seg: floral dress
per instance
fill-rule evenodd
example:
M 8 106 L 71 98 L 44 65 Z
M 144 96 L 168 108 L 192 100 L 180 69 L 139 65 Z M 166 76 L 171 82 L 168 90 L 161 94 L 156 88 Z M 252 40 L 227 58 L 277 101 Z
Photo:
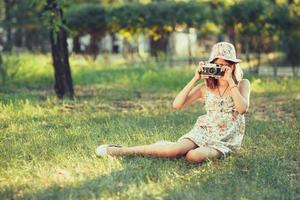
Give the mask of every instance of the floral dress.
M 184 138 L 187 138 L 191 140 L 199 146 L 205 146 L 217 149 L 218 150 L 225 155 L 229 154 L 230 152 L 240 148 L 245 131 L 245 120 L 244 115 L 239 114 L 235 109 L 233 99 L 231 96 L 221 96 L 210 91 L 207 88 L 204 97 L 205 95 L 205 107 L 207 114 L 199 116 L 193 128 L 186 134 L 180 137 L 178 141 Z

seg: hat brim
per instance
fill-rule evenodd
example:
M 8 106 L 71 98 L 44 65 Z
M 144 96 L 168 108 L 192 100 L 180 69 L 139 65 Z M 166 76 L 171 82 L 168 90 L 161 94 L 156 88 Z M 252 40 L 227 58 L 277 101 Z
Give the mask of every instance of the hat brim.
M 214 60 L 218 58 L 233 62 L 237 63 L 242 62 L 242 60 L 237 58 L 235 59 L 229 59 L 222 56 L 218 56 L 214 57 L 214 58 L 209 60 L 209 63 L 213 62 Z

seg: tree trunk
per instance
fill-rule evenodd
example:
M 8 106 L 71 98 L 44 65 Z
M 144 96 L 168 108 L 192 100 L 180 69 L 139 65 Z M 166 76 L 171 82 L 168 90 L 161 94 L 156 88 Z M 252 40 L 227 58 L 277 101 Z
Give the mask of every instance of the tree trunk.
M 175 46 L 175 34 L 173 31 L 170 36 L 171 37 L 171 41 L 170 41 L 168 50 L 169 58 L 169 66 L 173 67 L 174 66 L 174 62 Z
M 58 98 L 61 99 L 66 95 L 71 99 L 73 99 L 74 95 L 73 85 L 72 80 L 70 67 L 69 62 L 69 57 L 67 45 L 67 34 L 64 28 L 60 27 L 58 31 L 50 30 L 50 37 L 52 57 L 54 66 L 55 76 L 55 83 L 54 88 Z M 63 13 L 61 8 L 57 4 L 56 0 L 48 0 L 47 3 L 48 8 L 50 8 L 52 12 L 59 16 L 59 18 L 64 24 L 63 17 Z
M 24 43 L 24 47 L 25 46 L 27 50 L 32 51 L 33 51 L 34 47 L 33 49 L 33 44 L 35 43 L 33 43 L 31 35 L 32 35 L 32 31 L 24 30 L 25 39 Z
M 118 54 L 119 52 L 119 45 L 117 44 L 117 40 L 116 33 L 111 32 L 110 34 L 112 38 L 112 53 L 114 54 Z
M 259 51 L 255 53 L 256 57 L 255 55 L 257 62 L 256 66 L 255 64 L 254 72 L 255 74 L 259 74 L 259 71 L 261 63 L 261 52 Z
M 250 56 L 251 50 L 250 52 L 249 42 L 247 38 L 243 39 L 245 40 L 243 43 L 244 51 L 246 58 L 246 62 L 250 63 L 251 60 Z
M 159 29 L 155 31 L 157 32 L 156 33 L 161 36 L 160 37 L 158 40 L 155 40 L 153 36 L 150 37 L 150 50 L 151 56 L 154 56 L 157 62 L 160 53 L 167 53 L 167 48 L 170 34 L 169 32 L 165 32 L 163 29 Z
M 128 37 L 124 37 L 123 41 L 121 42 L 123 42 L 122 55 L 125 60 L 128 60 L 129 55 L 129 51 L 130 47 L 129 46 L 130 44 L 127 38 Z
M 11 11 L 12 7 L 15 2 L 14 0 L 4 0 L 5 12 L 5 20 L 6 37 L 6 41 L 4 45 L 4 51 L 9 52 L 12 50 L 12 21 Z
M 278 73 L 278 68 L 277 64 L 273 63 L 273 77 L 277 77 Z
M 298 73 L 298 69 L 294 63 L 292 66 L 292 68 L 293 76 L 296 77 Z
M 136 45 L 137 45 L 135 49 L 137 51 L 135 52 L 140 60 L 143 61 L 143 57 L 140 51 L 139 39 L 139 35 L 137 34 L 136 34 L 132 37 L 134 37 L 134 41 Z
M 234 26 L 233 27 L 229 27 L 227 31 L 228 37 L 229 37 L 229 41 L 235 46 L 236 46 L 236 32 Z
M 73 41 L 73 52 L 77 54 L 81 54 L 82 52 L 80 44 L 80 37 L 81 36 L 78 35 L 74 36 Z
M 253 45 L 255 48 L 255 59 L 257 60 L 257 64 L 255 65 L 253 73 L 254 72 L 255 74 L 259 74 L 259 70 L 261 63 L 261 58 L 262 46 L 260 45 L 261 43 L 259 39 L 257 38 L 252 38 L 252 40 L 251 40 Z
M 89 48 L 89 54 L 92 55 L 93 60 L 97 60 L 96 59 L 99 53 L 100 47 L 99 49 L 98 43 L 100 40 L 100 36 L 96 33 L 97 34 L 91 33 L 91 36 Z
M 23 33 L 27 30 L 21 29 L 23 28 L 20 28 L 16 29 L 16 30 L 14 34 L 13 41 L 13 46 L 21 48 L 24 47 L 23 40 L 24 40 L 23 38 L 25 34 Z
M 2 55 L 0 51 L 0 74 L 1 84 L 4 85 L 6 84 L 6 71 L 4 67 L 5 67 L 3 63 Z
M 188 28 L 187 37 L 188 35 L 188 63 L 190 67 L 193 63 L 192 62 L 192 54 L 191 45 L 190 32 L 190 28 Z

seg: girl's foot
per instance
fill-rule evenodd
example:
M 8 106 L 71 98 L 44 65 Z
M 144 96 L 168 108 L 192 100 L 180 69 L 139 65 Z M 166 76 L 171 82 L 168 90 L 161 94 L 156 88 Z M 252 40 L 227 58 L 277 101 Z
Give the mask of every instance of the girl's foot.
M 103 145 L 101 145 L 97 147 L 95 151 L 96 155 L 100 157 L 104 157 L 108 155 L 107 149 L 109 148 L 107 147 L 123 147 L 118 145 L 105 144 Z

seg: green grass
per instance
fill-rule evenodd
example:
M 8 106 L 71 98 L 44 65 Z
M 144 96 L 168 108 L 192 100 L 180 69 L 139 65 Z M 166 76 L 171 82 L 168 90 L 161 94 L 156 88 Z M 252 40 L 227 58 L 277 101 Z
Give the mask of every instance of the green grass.
M 39 55 L 26 55 L 21 69 L 9 86 L 0 86 L 0 199 L 209 199 L 300 199 L 299 175 L 300 153 L 299 133 L 300 125 L 300 78 L 279 78 L 261 77 L 246 75 L 252 84 L 251 107 L 246 116 L 246 133 L 241 151 L 226 159 L 209 161 L 201 165 L 189 163 L 182 158 L 174 159 L 135 157 L 97 158 L 94 154 L 95 147 L 102 143 L 109 143 L 125 145 L 135 145 L 152 143 L 158 140 L 176 140 L 191 129 L 197 117 L 205 113 L 201 104 L 195 104 L 183 111 L 171 110 L 171 104 L 176 94 L 189 80 L 193 74 L 193 69 L 189 67 L 175 68 L 118 64 L 111 64 L 87 62 L 75 57 L 71 59 L 76 96 L 74 101 L 60 101 L 55 98 L 52 87 L 53 73 L 50 58 Z

